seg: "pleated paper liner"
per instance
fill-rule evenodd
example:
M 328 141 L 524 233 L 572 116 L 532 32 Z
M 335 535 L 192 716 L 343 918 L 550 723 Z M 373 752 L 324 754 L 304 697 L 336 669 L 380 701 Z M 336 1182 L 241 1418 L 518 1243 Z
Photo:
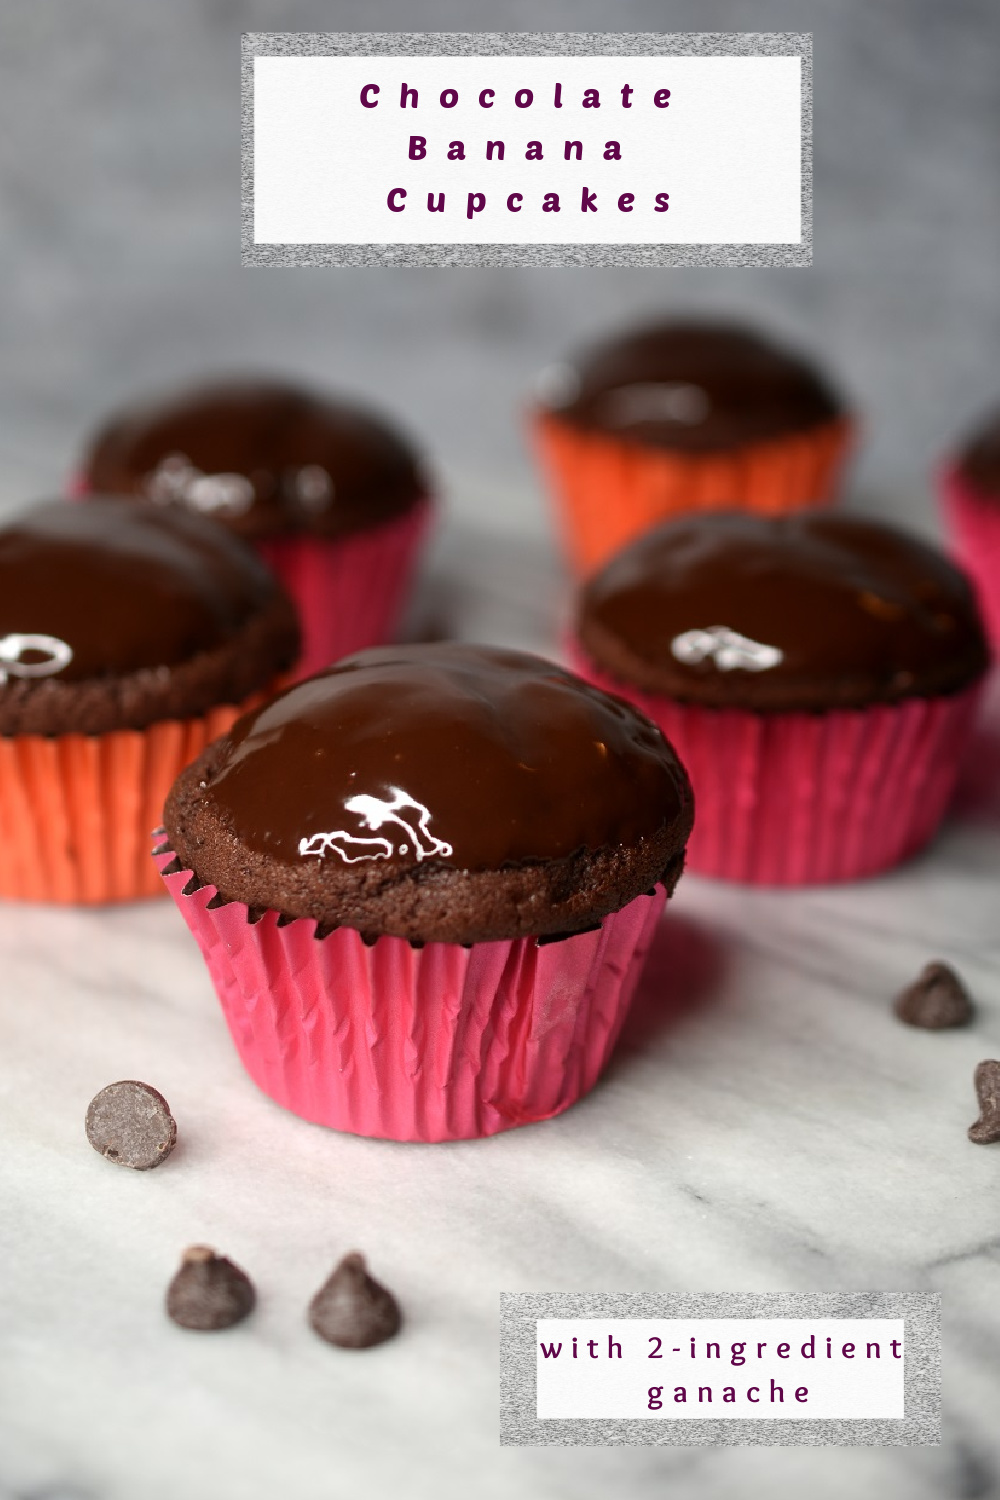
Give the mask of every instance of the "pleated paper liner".
M 576 650 L 574 668 L 593 683 L 632 702 L 657 723 L 674 746 L 692 780 L 697 816 L 687 855 L 687 870 L 743 883 L 788 886 L 856 880 L 885 871 L 917 853 L 934 835 L 950 802 L 980 696 L 980 684 L 957 694 L 850 710 L 758 713 L 685 704 L 635 689 L 609 677 Z
M 196 719 L 158 722 L 141 731 L 122 730 L 94 736 L 71 734 L 53 737 L 24 735 L 0 738 L 0 899 L 67 904 L 102 904 L 162 895 L 162 884 L 148 857 L 150 830 L 160 824 L 166 794 L 180 771 L 263 695 L 256 695 L 241 706 L 223 705 Z
M 981 496 L 952 469 L 940 476 L 940 496 L 950 535 L 957 557 L 974 582 L 984 620 L 996 655 L 1000 657 L 1000 497 Z
M 425 498 L 402 516 L 332 540 L 312 536 L 268 538 L 255 543 L 255 548 L 280 579 L 297 606 L 303 634 L 303 649 L 295 677 L 305 677 L 354 652 L 392 641 L 407 603 L 417 560 L 432 519 L 433 503 Z
M 617 1038 L 666 897 L 661 885 L 603 921 L 598 929 L 549 944 L 530 939 L 463 946 L 433 942 L 420 947 L 387 935 L 366 946 L 357 932 L 343 928 L 317 940 L 313 920 L 283 921 L 273 909 L 252 922 L 243 903 L 218 904 L 214 886 L 197 886 L 166 846 L 156 849 L 156 865 L 201 949 L 238 1053 L 250 1077 L 276 1102 L 307 1120 L 359 1135 L 405 1141 L 434 1142 L 482 1137 L 554 1116 L 572 1105 L 596 1083 Z
M 672 516 L 699 510 L 743 508 L 775 516 L 824 503 L 832 499 L 854 435 L 854 424 L 846 418 L 774 440 L 719 453 L 692 454 L 645 447 L 571 426 L 548 414 L 536 413 L 532 419 L 536 450 L 555 504 L 569 561 L 580 576 L 586 576 L 635 537 Z

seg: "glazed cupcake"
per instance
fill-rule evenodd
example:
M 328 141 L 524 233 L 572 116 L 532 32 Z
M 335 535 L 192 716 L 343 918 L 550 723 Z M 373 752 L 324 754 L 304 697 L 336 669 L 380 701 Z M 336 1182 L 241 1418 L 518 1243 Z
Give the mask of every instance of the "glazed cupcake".
M 765 514 L 782 513 L 825 502 L 834 492 L 852 434 L 852 422 L 831 386 L 807 361 L 739 325 L 705 322 L 667 322 L 608 340 L 570 362 L 543 372 L 533 424 L 540 460 L 557 507 L 567 552 L 576 572 L 586 576 L 631 539 L 676 513 L 738 507 Z
M 630 699 L 660 725 L 688 767 L 698 804 L 698 823 L 689 850 L 689 867 L 700 873 L 753 883 L 794 884 L 850 880 L 884 871 L 918 851 L 932 836 L 947 806 L 990 657 L 970 585 L 963 574 L 931 546 L 884 524 L 854 516 L 819 511 L 772 519 L 734 512 L 682 518 L 661 526 L 621 551 L 581 591 L 576 626 L 576 664 L 590 680 Z
M 428 481 L 412 448 L 384 420 L 368 411 L 276 380 L 236 380 L 191 388 L 165 400 L 125 410 L 106 423 L 86 451 L 76 488 L 84 492 L 130 495 L 207 514 L 253 544 L 281 580 L 298 607 L 303 635 L 300 675 L 316 671 L 344 654 L 391 639 L 400 619 L 431 512 Z
M 985 620 L 995 646 L 1000 647 L 1000 409 L 975 430 L 955 460 L 947 466 L 941 478 L 942 497 L 949 526 L 959 557 L 976 584 Z
M 368 1136 L 427 1141 L 485 1136 L 560 1113 L 593 1085 L 613 1046 L 663 903 L 680 876 L 693 813 L 686 774 L 660 731 L 635 710 L 546 661 L 522 653 L 450 644 L 365 651 L 285 692 L 243 718 L 179 777 L 166 803 L 164 844 L 156 853 L 169 887 L 203 952 L 238 1051 L 254 1081 L 280 1104 L 315 1122 Z
M 158 508 L 115 498 L 95 498 L 86 506 L 63 501 L 41 504 L 0 529 L 0 897 L 66 903 L 104 903 L 162 893 L 148 857 L 149 832 L 161 821 L 164 798 L 179 771 L 237 718 L 245 706 L 289 669 L 298 652 L 299 635 L 292 604 L 252 549 L 208 520 L 183 510 Z

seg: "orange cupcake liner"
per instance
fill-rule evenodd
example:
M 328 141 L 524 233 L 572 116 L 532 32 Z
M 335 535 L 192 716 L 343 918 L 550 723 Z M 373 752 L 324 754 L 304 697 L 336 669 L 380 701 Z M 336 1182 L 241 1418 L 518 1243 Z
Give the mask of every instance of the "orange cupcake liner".
M 549 414 L 535 413 L 531 421 L 536 449 L 555 503 L 565 545 L 572 565 L 581 576 L 588 575 L 631 540 L 659 522 L 679 514 L 702 510 L 742 508 L 775 516 L 828 502 L 833 496 L 856 430 L 851 418 L 842 418 L 798 434 L 721 453 L 691 454 L 643 447 L 572 427 Z
M 191 720 L 158 722 L 141 731 L 122 730 L 94 736 L 71 734 L 51 737 L 20 735 L 0 738 L 0 899 L 62 904 L 103 904 L 164 895 L 163 884 L 149 854 L 149 831 L 161 823 L 164 800 L 175 778 L 210 742 L 226 732 L 244 711 L 264 698 L 257 694 L 241 706 L 223 705 Z

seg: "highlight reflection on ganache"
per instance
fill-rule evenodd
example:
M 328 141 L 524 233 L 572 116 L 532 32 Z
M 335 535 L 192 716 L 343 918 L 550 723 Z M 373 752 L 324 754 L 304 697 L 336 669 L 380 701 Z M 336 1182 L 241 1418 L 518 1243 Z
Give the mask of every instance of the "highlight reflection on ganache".
M 206 473 L 195 465 L 183 453 L 173 452 L 163 458 L 145 480 L 145 490 L 151 500 L 160 504 L 183 504 L 201 513 L 232 516 L 244 514 L 255 502 L 254 484 L 244 475 L 233 472 Z
M 676 636 L 671 643 L 672 654 L 680 661 L 686 663 L 697 663 L 710 658 L 718 670 L 725 672 L 739 669 L 756 672 L 768 670 L 780 664 L 784 655 L 781 649 L 754 640 L 724 626 L 715 626 L 705 629 L 691 629 Z
M 54 675 L 65 669 L 73 659 L 73 651 L 67 643 L 55 636 L 44 634 L 27 634 L 14 632 L 0 637 L 0 686 L 5 685 L 11 676 L 22 678 L 30 678 Z M 26 654 L 37 659 L 24 659 Z
M 344 830 L 317 833 L 299 840 L 298 851 L 300 855 L 324 857 L 328 852 L 337 852 L 345 863 L 355 863 L 365 859 L 387 859 L 396 854 L 402 856 L 412 851 L 419 862 L 431 856 L 448 857 L 453 853 L 452 845 L 435 837 L 429 830 L 430 810 L 400 788 L 392 787 L 389 801 L 367 794 L 358 794 L 344 801 L 345 810 L 357 814 L 364 826 L 376 831 L 388 823 L 397 824 L 409 837 L 410 843 L 399 843 L 395 849 L 391 837 L 364 838 Z M 404 810 L 411 810 L 418 815 L 410 822 L 399 815 Z M 352 854 L 349 849 L 361 851 Z
M 193 463 L 186 454 L 171 451 L 145 478 L 142 487 L 153 503 L 170 505 L 177 504 L 205 514 L 234 517 L 244 515 L 257 501 L 257 487 L 252 479 L 238 472 L 206 472 Z M 259 477 L 267 487 L 279 489 L 308 513 L 317 514 L 331 506 L 335 488 L 330 475 L 320 464 L 308 464 L 301 467 L 284 470 L 277 476 L 261 470 Z

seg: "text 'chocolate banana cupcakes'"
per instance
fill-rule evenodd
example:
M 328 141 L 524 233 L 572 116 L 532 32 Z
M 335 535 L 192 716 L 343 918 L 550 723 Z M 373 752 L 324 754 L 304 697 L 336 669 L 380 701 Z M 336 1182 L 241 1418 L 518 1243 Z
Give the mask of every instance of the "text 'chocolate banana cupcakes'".
M 0 894 L 8 898 L 68 902 L 104 902 L 160 894 L 148 857 L 149 831 L 161 821 L 164 796 L 178 773 L 203 747 L 232 723 L 253 696 L 273 687 L 297 656 L 299 635 L 292 604 L 264 565 L 245 544 L 200 516 L 112 498 L 95 498 L 86 506 L 63 501 L 41 504 L 0 528 L 0 766 Z
M 298 685 L 242 719 L 177 780 L 165 808 L 164 874 L 204 953 L 237 1046 L 251 1075 L 278 1101 L 311 1119 L 363 1134 L 426 1141 L 484 1135 L 559 1113 L 593 1084 L 613 1045 L 662 905 L 680 875 L 693 812 L 686 774 L 660 730 L 634 709 L 538 657 L 482 647 L 443 645 L 368 651 Z
M 89 444 L 78 479 L 80 491 L 131 495 L 203 513 L 252 542 L 292 595 L 300 614 L 304 640 L 300 672 L 303 676 L 354 650 L 390 639 L 405 603 L 418 551 L 430 520 L 430 487 L 420 458 L 387 420 L 354 403 L 311 392 L 283 380 L 242 378 L 193 386 L 163 399 L 131 407 L 109 418 Z
M 661 526 L 618 553 L 580 592 L 576 626 L 576 663 L 589 679 L 629 698 L 659 723 L 685 760 L 698 798 L 699 820 L 690 848 L 691 869 L 738 880 L 784 884 L 853 879 L 885 869 L 919 850 L 933 834 L 948 803 L 990 655 L 966 576 L 933 547 L 895 528 L 856 516 L 814 512 L 772 519 L 732 512 L 682 518 Z

